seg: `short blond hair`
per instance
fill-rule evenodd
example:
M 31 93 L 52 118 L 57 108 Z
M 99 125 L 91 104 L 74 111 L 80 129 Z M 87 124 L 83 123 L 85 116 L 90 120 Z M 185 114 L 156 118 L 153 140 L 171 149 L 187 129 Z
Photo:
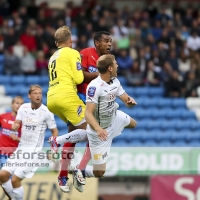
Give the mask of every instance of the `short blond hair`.
M 100 56 L 98 60 L 97 61 L 97 67 L 100 74 L 105 74 L 107 71 L 109 67 L 109 66 L 113 66 L 114 60 L 115 60 L 115 56 L 110 54 L 106 54 L 101 56 Z
M 71 32 L 69 28 L 70 27 L 64 26 L 60 27 L 56 30 L 56 31 L 54 35 L 55 42 L 59 44 L 64 42 L 70 39 L 71 37 Z
M 42 91 L 42 87 L 40 85 L 34 84 L 35 85 L 31 85 L 29 89 L 29 92 L 27 93 L 31 94 L 33 90 L 34 91 L 36 88 L 40 88 Z

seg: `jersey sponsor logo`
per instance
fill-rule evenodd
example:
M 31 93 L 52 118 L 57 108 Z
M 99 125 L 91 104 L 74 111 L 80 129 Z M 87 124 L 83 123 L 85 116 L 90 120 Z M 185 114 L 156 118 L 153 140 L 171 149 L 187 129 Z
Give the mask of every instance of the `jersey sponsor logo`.
M 10 120 L 9 119 L 8 124 L 13 124 L 15 122 Z
M 18 132 L 14 132 L 14 131 L 8 129 L 2 128 L 2 134 L 9 136 L 11 135 L 9 134 L 13 134 L 17 136 L 18 136 Z
M 116 94 L 112 93 L 111 93 L 107 95 L 107 99 L 108 101 L 115 100 L 116 96 Z
M 80 62 L 76 62 L 77 70 L 82 70 L 81 63 Z
M 93 87 L 89 87 L 88 92 L 88 96 L 90 97 L 94 97 L 96 89 L 96 87 L 92 86 Z
M 115 101 L 110 101 L 112 102 L 108 102 L 108 104 L 106 108 L 108 108 L 114 105 Z
M 93 157 L 94 155 L 94 160 L 100 160 L 102 158 L 102 154 L 94 154 Z
M 81 105 L 77 108 L 77 113 L 79 117 L 82 112 L 82 106 Z
M 26 116 L 25 121 L 27 124 L 38 124 L 39 120 L 37 118 L 33 118 L 27 117 Z
M 117 88 L 118 87 L 115 87 L 111 89 L 109 90 L 111 91 Z
M 88 70 L 90 73 L 97 72 L 99 70 L 97 68 L 93 66 L 89 66 L 88 69 Z

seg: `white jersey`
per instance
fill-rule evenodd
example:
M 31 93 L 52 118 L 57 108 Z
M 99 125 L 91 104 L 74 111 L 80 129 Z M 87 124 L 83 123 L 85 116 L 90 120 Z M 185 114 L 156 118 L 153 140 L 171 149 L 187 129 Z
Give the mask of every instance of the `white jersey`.
M 112 121 L 114 118 L 116 114 L 117 109 L 119 106 L 115 101 L 116 97 L 121 95 L 125 92 L 117 78 L 113 78 L 111 84 L 109 84 L 102 80 L 100 76 L 97 77 L 97 78 L 91 81 L 87 87 L 86 96 L 86 102 L 91 102 L 97 104 L 96 108 L 95 109 L 94 116 L 99 124 L 102 128 L 106 128 L 111 125 Z
M 45 132 L 46 128 L 52 129 L 56 128 L 56 124 L 54 119 L 54 115 L 50 112 L 46 106 L 42 104 L 39 108 L 35 109 L 31 109 L 31 103 L 24 103 L 19 109 L 17 113 L 16 120 L 18 120 L 22 121 L 22 126 L 21 137 L 19 145 L 21 147 L 29 147 L 33 148 L 42 149 L 44 141 Z

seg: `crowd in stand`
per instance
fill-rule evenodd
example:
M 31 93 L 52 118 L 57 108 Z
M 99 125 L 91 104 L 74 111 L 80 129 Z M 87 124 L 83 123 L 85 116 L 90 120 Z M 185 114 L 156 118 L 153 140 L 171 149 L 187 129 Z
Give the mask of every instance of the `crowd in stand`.
M 157 86 L 163 85 L 166 89 L 166 96 L 175 97 L 180 97 L 197 96 L 197 88 L 200 84 L 200 11 L 189 5 L 183 8 L 179 2 L 175 2 L 172 7 L 163 4 L 158 8 L 154 6 L 154 2 L 150 1 L 143 7 L 131 9 L 128 5 L 120 9 L 116 9 L 115 4 L 111 3 L 107 6 L 100 5 L 93 0 L 83 0 L 82 5 L 78 7 L 74 6 L 73 1 L 67 3 L 64 9 L 50 9 L 47 3 L 43 3 L 36 7 L 34 0 L 28 7 L 18 5 L 13 8 L 7 3 L 0 3 L 0 52 L 5 55 L 4 66 L 4 74 L 47 74 L 48 59 L 56 49 L 53 36 L 55 29 L 63 25 L 67 25 L 71 28 L 73 44 L 73 48 L 80 50 L 93 45 L 93 36 L 96 31 L 106 31 L 110 32 L 113 40 L 113 48 L 111 53 L 115 55 L 119 66 L 118 74 L 126 76 L 128 84 L 134 86 L 142 86 L 144 85 Z

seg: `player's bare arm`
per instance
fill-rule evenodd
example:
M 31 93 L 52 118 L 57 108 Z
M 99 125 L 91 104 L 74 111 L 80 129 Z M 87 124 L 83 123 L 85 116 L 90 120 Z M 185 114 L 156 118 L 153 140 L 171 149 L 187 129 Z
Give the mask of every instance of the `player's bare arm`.
M 20 138 L 14 134 L 10 134 L 10 138 L 12 138 L 12 140 L 20 142 Z
M 12 125 L 12 127 L 11 127 L 13 131 L 17 131 L 20 127 L 21 123 L 21 120 L 15 120 L 15 121 Z
M 132 107 L 136 105 L 137 105 L 136 101 L 125 92 L 124 94 L 119 97 L 125 104 L 127 107 Z
M 100 72 L 92 72 L 94 73 L 87 72 L 85 68 L 83 66 L 82 68 L 84 77 L 84 81 L 86 82 L 90 82 L 91 81 L 97 77 L 98 77 L 99 73 Z
M 86 105 L 85 118 L 88 124 L 96 131 L 98 136 L 100 140 L 106 140 L 108 136 L 108 134 L 106 130 L 101 128 L 97 121 L 96 120 L 93 114 L 96 107 L 96 104 L 92 103 L 86 103 Z
M 52 136 L 58 136 L 58 129 L 56 128 L 54 128 L 50 130 L 52 134 Z

